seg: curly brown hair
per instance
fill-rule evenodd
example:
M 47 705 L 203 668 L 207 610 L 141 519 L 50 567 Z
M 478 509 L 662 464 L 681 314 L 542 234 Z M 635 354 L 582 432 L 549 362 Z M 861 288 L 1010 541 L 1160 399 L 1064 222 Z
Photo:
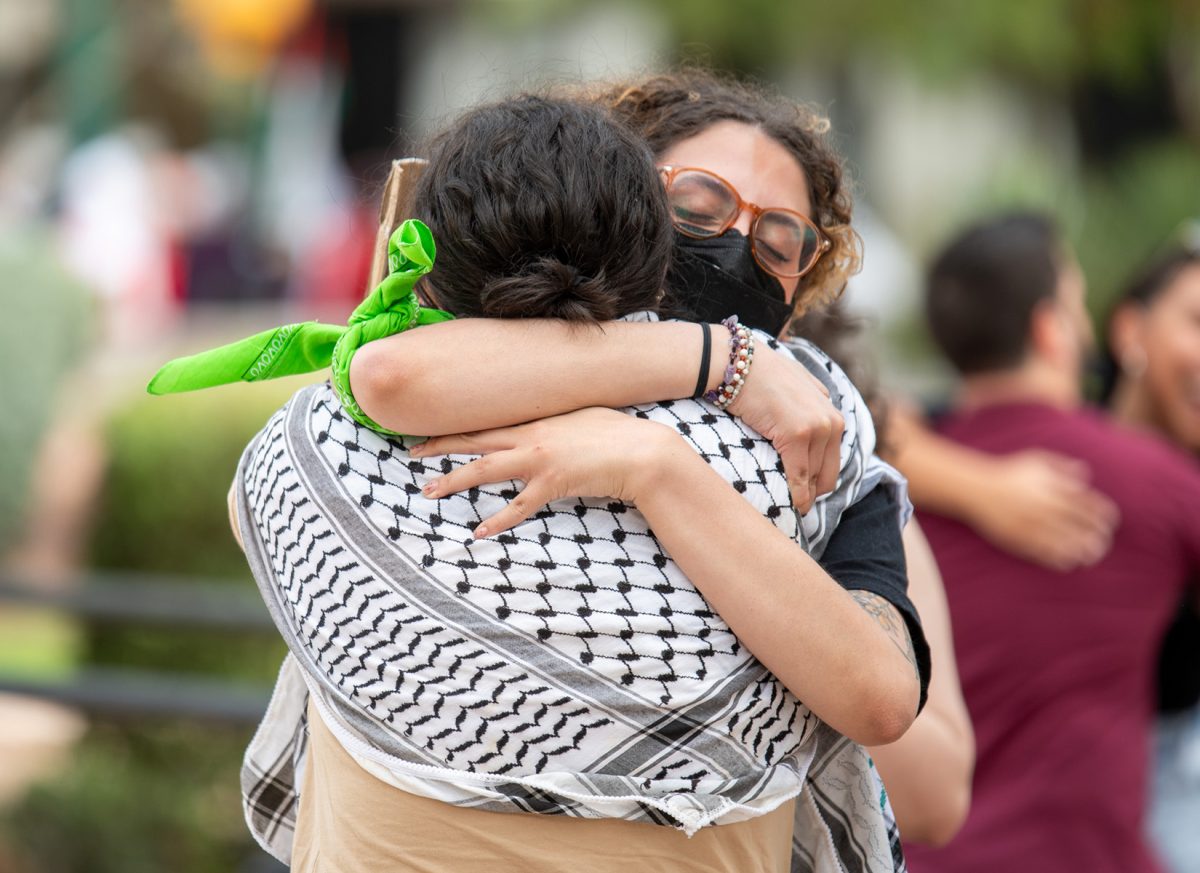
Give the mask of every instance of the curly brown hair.
M 639 81 L 611 83 L 588 89 L 588 96 L 603 103 L 648 143 L 657 156 L 676 143 L 697 134 L 719 121 L 730 120 L 756 126 L 791 152 L 807 176 L 814 221 L 832 241 L 832 248 L 801 281 L 793 302 L 797 313 L 829 303 L 840 295 L 849 276 L 857 272 L 861 264 L 861 239 L 851 226 L 852 198 L 842 160 L 829 141 L 829 120 L 808 106 L 755 86 L 699 68 L 654 75 Z

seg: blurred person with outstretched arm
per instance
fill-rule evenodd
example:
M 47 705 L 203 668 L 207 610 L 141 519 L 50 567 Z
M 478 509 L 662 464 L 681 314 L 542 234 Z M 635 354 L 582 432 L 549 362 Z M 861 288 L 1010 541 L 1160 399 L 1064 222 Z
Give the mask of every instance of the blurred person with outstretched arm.
M 953 410 L 936 421 L 938 434 L 971 449 L 998 456 L 1036 449 L 1062 454 L 1088 464 L 1094 488 L 1114 503 L 1120 515 L 1111 550 L 1098 563 L 1065 571 L 1040 568 L 997 548 L 957 520 L 924 511 L 920 516 L 945 578 L 962 684 L 976 732 L 978 754 L 971 812 L 961 833 L 942 850 L 913 850 L 914 867 L 923 871 L 1064 870 L 1157 871 L 1158 865 L 1142 834 L 1146 802 L 1146 754 L 1153 707 L 1152 668 L 1164 630 L 1200 559 L 1200 474 L 1191 463 L 1155 441 L 1117 427 L 1081 407 L 1079 376 L 1090 341 L 1083 279 L 1076 263 L 1048 221 L 1035 215 L 1010 215 L 974 226 L 949 244 L 931 268 L 926 307 L 934 337 L 963 379 Z

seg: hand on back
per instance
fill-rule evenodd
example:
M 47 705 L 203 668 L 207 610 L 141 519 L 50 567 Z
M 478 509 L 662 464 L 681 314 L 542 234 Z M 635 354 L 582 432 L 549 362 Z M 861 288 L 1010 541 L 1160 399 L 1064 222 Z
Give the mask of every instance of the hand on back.
M 794 506 L 802 513 L 807 512 L 819 496 L 835 489 L 840 469 L 840 448 L 845 419 L 831 400 L 828 389 L 799 362 L 764 348 L 758 352 L 744 387 L 728 410 L 771 442 L 782 458 Z
M 999 548 L 1049 568 L 1066 571 L 1098 563 L 1107 554 L 1120 519 L 1117 505 L 1109 498 L 1089 485 L 1089 468 L 1083 462 L 1044 450 L 1027 450 L 994 459 L 995 471 L 988 494 L 977 495 L 978 507 L 974 524 L 979 533 Z

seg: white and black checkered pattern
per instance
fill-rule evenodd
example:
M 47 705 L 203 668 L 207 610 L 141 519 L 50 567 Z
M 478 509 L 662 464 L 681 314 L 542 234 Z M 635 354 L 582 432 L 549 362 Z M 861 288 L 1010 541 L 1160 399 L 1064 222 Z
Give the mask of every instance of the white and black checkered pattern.
M 302 764 L 303 734 L 296 712 L 305 684 L 334 733 L 352 755 L 406 791 L 479 808 L 649 820 L 687 829 L 759 815 L 802 790 L 819 721 L 749 654 L 660 547 L 638 512 L 616 501 L 577 500 L 555 503 L 509 533 L 474 542 L 472 529 L 516 494 L 517 483 L 501 483 L 436 501 L 425 499 L 420 486 L 469 458 L 412 459 L 403 444 L 361 428 L 341 412 L 329 387 L 317 386 L 300 392 L 267 426 L 244 456 L 239 483 L 241 524 L 251 566 L 291 652 L 272 707 L 248 753 L 243 785 L 251 828 L 270 851 L 287 860 L 296 791 L 280 787 Z M 629 412 L 671 425 L 760 511 L 812 552 L 819 552 L 842 510 L 889 471 L 869 461 L 870 424 L 857 393 L 822 355 L 816 363 L 847 418 L 840 488 L 801 520 L 793 510 L 777 454 L 765 440 L 724 413 L 696 400 L 646 405 Z

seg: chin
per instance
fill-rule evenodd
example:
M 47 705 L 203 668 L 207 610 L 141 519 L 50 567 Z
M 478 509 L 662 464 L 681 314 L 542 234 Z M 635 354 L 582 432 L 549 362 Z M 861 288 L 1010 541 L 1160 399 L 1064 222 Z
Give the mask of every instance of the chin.
M 1175 414 L 1170 416 L 1170 434 L 1171 439 L 1185 449 L 1196 455 L 1200 456 L 1200 408 L 1189 408 L 1185 410 L 1177 410 Z

